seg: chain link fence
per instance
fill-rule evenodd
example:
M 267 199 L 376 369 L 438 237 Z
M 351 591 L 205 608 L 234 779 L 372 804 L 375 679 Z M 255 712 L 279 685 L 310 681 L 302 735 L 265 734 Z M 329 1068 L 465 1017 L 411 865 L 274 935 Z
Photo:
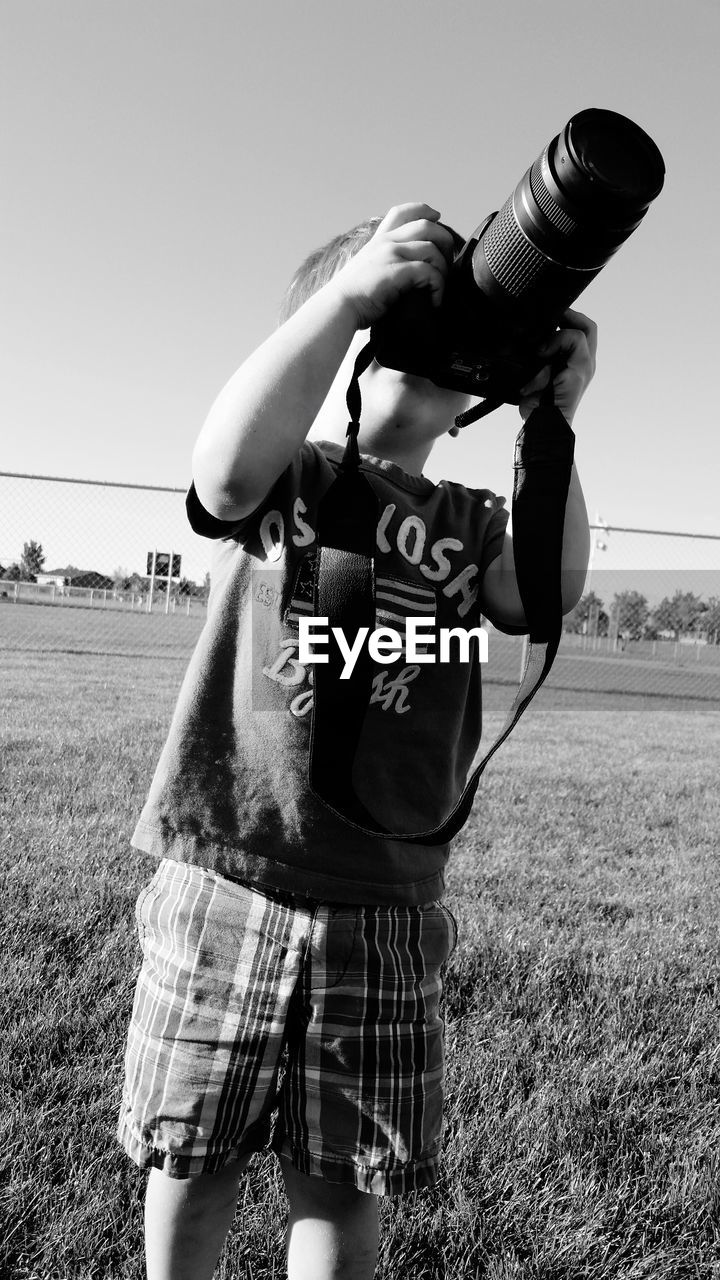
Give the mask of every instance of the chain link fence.
M 64 652 L 145 657 L 189 657 L 205 620 L 209 587 L 210 543 L 192 533 L 185 514 L 183 489 L 90 481 L 0 472 L 0 651 Z M 612 527 L 597 517 L 592 526 L 592 556 L 583 600 L 565 622 L 565 633 L 548 686 L 693 699 L 720 703 L 720 536 Z M 522 660 L 523 641 L 491 631 L 485 682 L 516 684 Z
M 0 473 L 0 649 L 150 656 L 183 657 L 191 653 L 205 619 L 209 586 L 210 543 L 191 532 L 185 513 L 183 489 Z

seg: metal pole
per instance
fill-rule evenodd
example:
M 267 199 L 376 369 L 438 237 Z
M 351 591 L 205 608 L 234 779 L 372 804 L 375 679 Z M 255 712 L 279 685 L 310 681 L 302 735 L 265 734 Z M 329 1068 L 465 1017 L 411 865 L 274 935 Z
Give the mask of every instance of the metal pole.
M 169 556 L 167 579 L 166 600 L 165 611 L 166 615 L 169 614 L 170 608 L 170 597 L 172 581 L 172 574 L 173 552 L 171 548 Z
M 152 612 L 153 597 L 154 591 L 156 567 L 157 550 L 154 550 L 152 559 L 151 572 L 147 610 L 148 614 Z

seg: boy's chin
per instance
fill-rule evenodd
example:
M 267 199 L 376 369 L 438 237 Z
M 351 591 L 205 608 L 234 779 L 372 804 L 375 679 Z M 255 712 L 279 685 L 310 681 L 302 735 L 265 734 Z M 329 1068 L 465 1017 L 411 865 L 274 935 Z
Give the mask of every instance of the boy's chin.
M 424 394 L 430 394 L 442 390 L 438 385 L 429 379 L 419 375 L 399 370 L 386 366 L 378 366 L 383 372 L 384 377 L 399 386 L 404 386 Z
M 422 376 L 381 366 L 387 386 L 392 386 L 396 395 L 431 403 L 435 406 L 444 405 L 448 416 L 453 417 L 465 407 L 469 397 L 461 392 L 449 390 Z

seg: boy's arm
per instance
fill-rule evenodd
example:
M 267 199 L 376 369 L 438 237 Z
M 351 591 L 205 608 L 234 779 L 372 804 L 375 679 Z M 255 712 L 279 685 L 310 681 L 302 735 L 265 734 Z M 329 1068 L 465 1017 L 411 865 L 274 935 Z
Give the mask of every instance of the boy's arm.
M 435 303 L 439 304 L 453 247 L 450 232 L 438 223 L 439 213 L 426 205 L 414 203 L 393 207 L 382 221 L 371 240 L 323 287 L 265 341 L 229 380 L 212 407 L 193 452 L 193 476 L 199 499 L 209 514 L 228 521 L 244 518 L 259 505 L 303 443 L 326 396 L 355 332 L 372 324 L 406 289 L 429 286 Z
M 596 325 L 580 312 L 568 310 L 563 317 L 564 325 L 541 350 L 550 360 L 554 369 L 553 386 L 555 403 L 570 425 L 580 401 L 595 371 L 597 340 Z M 563 614 L 570 613 L 582 596 L 590 552 L 590 536 L 586 506 L 576 468 L 573 464 L 565 514 L 561 568 Z M 483 611 L 492 621 L 521 628 L 527 622 L 517 586 L 511 530 L 507 530 L 500 555 L 490 563 L 484 576 L 482 589 Z M 551 378 L 550 363 L 524 388 L 519 408 L 524 421 L 537 405 L 542 391 Z

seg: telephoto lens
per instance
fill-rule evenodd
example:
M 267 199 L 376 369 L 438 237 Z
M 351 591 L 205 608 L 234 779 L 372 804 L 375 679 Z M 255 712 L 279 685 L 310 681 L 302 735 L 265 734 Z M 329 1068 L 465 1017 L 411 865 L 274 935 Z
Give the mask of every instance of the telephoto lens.
M 471 257 L 475 284 L 507 311 L 511 324 L 523 332 L 527 323 L 534 328 L 542 313 L 561 311 L 568 307 L 639 224 L 664 182 L 664 165 L 657 146 L 640 127 L 619 114 L 591 108 L 573 117 L 558 136 L 552 140 L 521 180 L 514 192 L 488 226 Z
M 517 403 L 519 390 L 541 365 L 534 353 L 540 343 L 554 331 L 561 316 L 641 222 L 649 206 L 663 188 L 665 169 L 661 153 L 652 139 L 634 122 L 612 110 L 588 109 L 574 115 L 529 168 L 499 212 L 486 219 L 459 251 L 448 274 L 442 306 L 437 310 L 418 292 L 403 297 L 371 331 L 378 362 L 429 378 L 440 385 L 484 396 L 490 409 L 503 402 Z

